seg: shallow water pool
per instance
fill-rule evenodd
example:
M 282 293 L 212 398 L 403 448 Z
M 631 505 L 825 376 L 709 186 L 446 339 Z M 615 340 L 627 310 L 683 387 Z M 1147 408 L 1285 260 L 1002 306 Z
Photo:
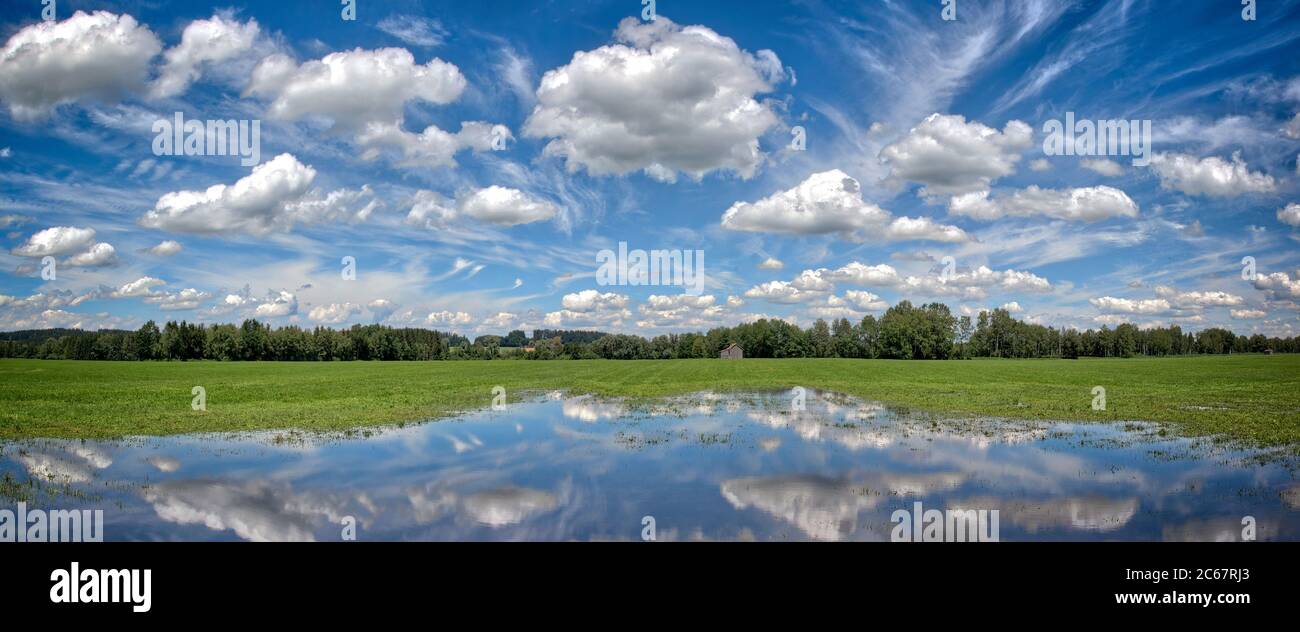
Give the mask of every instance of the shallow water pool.
M 1300 487 L 1293 458 L 1261 454 L 1214 440 L 1171 437 L 1154 424 L 1079 424 L 976 419 L 958 420 L 896 410 L 846 396 L 808 391 L 801 407 L 791 393 L 701 394 L 641 404 L 554 393 L 507 407 L 431 422 L 327 436 L 280 432 L 233 435 L 192 435 L 99 442 L 35 440 L 0 445 L 0 470 L 6 478 L 0 508 L 103 509 L 105 540 L 340 540 L 353 522 L 357 540 L 640 540 L 653 534 L 655 540 L 890 540 L 895 510 L 996 509 L 1000 540 L 1240 540 L 1249 515 L 1258 540 L 1300 540 Z

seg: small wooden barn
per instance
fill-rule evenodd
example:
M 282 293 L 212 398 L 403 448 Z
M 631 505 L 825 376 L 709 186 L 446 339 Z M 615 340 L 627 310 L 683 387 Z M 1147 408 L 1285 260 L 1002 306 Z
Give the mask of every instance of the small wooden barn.
M 722 350 L 720 354 L 720 359 L 743 359 L 743 351 L 737 344 L 732 343 Z

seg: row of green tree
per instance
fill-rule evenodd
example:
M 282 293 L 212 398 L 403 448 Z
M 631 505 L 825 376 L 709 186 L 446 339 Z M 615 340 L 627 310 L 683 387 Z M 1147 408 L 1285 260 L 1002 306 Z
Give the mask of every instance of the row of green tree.
M 309 330 L 293 326 L 274 328 L 255 320 L 246 320 L 239 326 L 226 324 L 204 325 L 185 322 L 168 322 L 160 329 L 155 322 L 149 321 L 136 331 L 73 332 L 60 335 L 40 336 L 27 331 L 4 335 L 0 343 L 0 357 L 95 360 L 273 360 L 296 361 L 329 360 L 430 360 L 445 359 L 456 350 L 471 347 L 463 336 L 422 329 L 388 327 L 379 325 L 355 326 L 344 331 L 321 327 Z
M 469 339 L 457 334 L 421 329 L 369 325 L 340 330 L 322 327 L 309 330 L 293 326 L 277 328 L 249 319 L 238 326 L 167 322 L 161 329 L 152 320 L 136 331 L 43 330 L 0 334 L 0 357 L 95 360 L 242 360 L 323 361 L 329 360 L 582 359 L 638 359 L 715 358 L 728 344 L 739 344 L 746 357 L 773 358 L 810 357 L 933 359 L 981 357 L 1036 358 L 1118 357 L 1259 352 L 1300 352 L 1300 337 L 1284 338 L 1239 335 L 1219 327 L 1184 333 L 1179 326 L 1141 329 L 1128 323 L 1096 330 L 1057 329 L 1018 320 L 1003 309 L 980 313 L 977 318 L 954 316 L 946 305 L 935 302 L 917 307 L 906 300 L 888 309 L 880 318 L 869 315 L 855 323 L 843 318 L 830 322 L 819 320 L 806 330 L 782 320 L 763 320 L 696 333 L 668 334 L 652 337 L 584 331 L 535 330 L 530 338 L 521 330 Z
M 816 357 L 911 359 L 941 359 L 982 357 L 1031 358 L 1123 357 L 1260 352 L 1300 352 L 1300 337 L 1271 338 L 1258 334 L 1246 337 L 1221 328 L 1210 328 L 1192 334 L 1177 326 L 1141 329 L 1131 324 L 1083 331 L 1053 328 L 1017 320 L 1008 311 L 1000 309 L 980 313 L 976 318 L 954 316 L 946 304 L 932 303 L 917 307 L 906 300 L 888 309 L 879 319 L 869 314 L 856 323 L 843 318 L 828 322 L 819 320 L 806 330 L 782 320 L 764 320 L 697 333 L 661 335 L 650 339 L 627 335 L 606 335 L 585 350 L 590 356 L 613 359 L 641 359 L 715 357 L 727 344 L 738 343 L 747 358 Z

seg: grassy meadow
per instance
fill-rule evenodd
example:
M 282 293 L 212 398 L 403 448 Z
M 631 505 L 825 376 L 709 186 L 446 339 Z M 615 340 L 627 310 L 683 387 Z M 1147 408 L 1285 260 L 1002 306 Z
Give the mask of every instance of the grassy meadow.
M 486 361 L 299 363 L 275 362 L 124 362 L 0 360 L 0 440 L 36 437 L 88 438 L 267 429 L 339 430 L 386 423 L 425 420 L 489 406 L 492 386 L 503 385 L 512 402 L 531 391 L 555 389 L 612 396 L 649 397 L 705 391 L 782 389 L 798 386 L 837 391 L 900 406 L 965 416 L 986 415 L 1020 418 L 1098 421 L 1135 420 L 1173 422 L 1172 430 L 1189 434 L 1220 434 L 1260 445 L 1300 444 L 1300 355 L 1234 355 L 1162 358 L 923 361 L 808 359 L 589 361 Z M 197 385 L 207 389 L 207 412 L 191 410 L 191 388 Z M 1091 410 L 1094 386 L 1106 387 L 1107 410 Z

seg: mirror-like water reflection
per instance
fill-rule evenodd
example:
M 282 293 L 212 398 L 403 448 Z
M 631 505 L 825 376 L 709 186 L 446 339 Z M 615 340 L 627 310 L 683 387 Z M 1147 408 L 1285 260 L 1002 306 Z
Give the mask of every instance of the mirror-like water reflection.
M 642 539 L 644 516 L 654 517 L 656 539 L 889 540 L 892 513 L 921 501 L 926 508 L 999 510 L 1001 539 L 1241 540 L 1245 515 L 1255 518 L 1257 540 L 1300 539 L 1300 487 L 1293 458 L 1258 459 L 1256 453 L 1207 439 L 1173 438 L 1148 423 L 1111 425 L 945 419 L 905 413 L 840 395 L 808 392 L 804 411 L 793 411 L 789 394 L 703 394 L 643 404 L 553 394 L 499 411 L 486 411 L 448 420 L 328 437 L 279 432 L 238 435 L 195 435 L 102 442 L 40 440 L 5 444 L 0 455 L 0 509 L 17 504 L 55 509 L 103 508 L 107 540 L 339 540 L 351 516 L 359 540 L 491 540 Z

